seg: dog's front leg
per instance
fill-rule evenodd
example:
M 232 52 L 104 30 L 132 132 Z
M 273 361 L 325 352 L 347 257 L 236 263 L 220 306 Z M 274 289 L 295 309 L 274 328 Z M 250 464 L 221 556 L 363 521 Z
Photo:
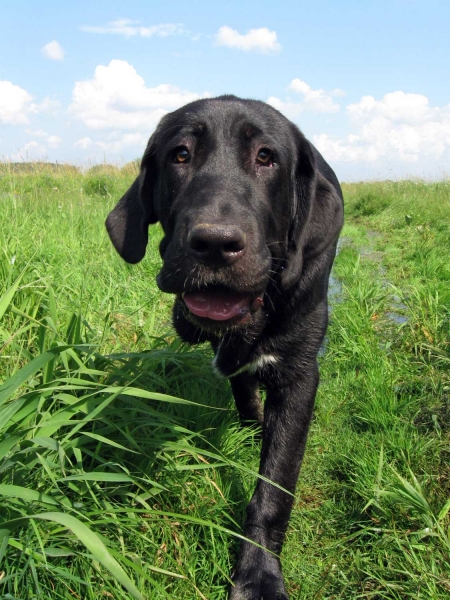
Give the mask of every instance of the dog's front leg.
M 259 393 L 259 381 L 256 376 L 248 373 L 244 373 L 230 378 L 230 381 L 236 406 L 242 423 L 247 424 L 255 423 L 259 425 L 263 424 L 264 417 L 263 412 L 263 407 Z
M 288 598 L 285 590 L 279 557 L 290 516 L 295 488 L 306 443 L 307 434 L 311 418 L 318 381 L 318 370 L 316 361 L 308 365 L 302 362 L 302 372 L 297 374 L 293 384 L 291 373 L 289 385 L 283 386 L 279 377 L 270 378 L 267 387 L 267 397 L 264 410 L 264 424 L 260 468 L 259 472 L 261 476 L 275 483 L 278 487 L 264 480 L 259 479 L 253 496 L 247 508 L 247 518 L 245 528 L 245 536 L 267 550 L 261 548 L 250 542 L 243 542 L 233 579 L 234 586 L 230 592 L 230 600 L 284 600 Z M 273 382 L 277 381 L 281 385 L 275 386 Z

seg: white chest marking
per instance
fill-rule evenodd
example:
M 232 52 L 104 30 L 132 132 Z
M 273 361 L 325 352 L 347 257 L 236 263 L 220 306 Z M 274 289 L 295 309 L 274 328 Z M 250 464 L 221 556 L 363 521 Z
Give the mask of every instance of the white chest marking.
M 230 375 L 227 375 L 227 377 L 232 377 L 242 373 L 247 372 L 254 373 L 268 365 L 273 365 L 278 362 L 278 358 L 271 354 L 263 354 L 253 361 L 245 364 L 241 367 L 235 372 Z M 218 353 L 213 360 L 213 367 L 217 374 L 223 376 L 218 367 L 217 362 Z

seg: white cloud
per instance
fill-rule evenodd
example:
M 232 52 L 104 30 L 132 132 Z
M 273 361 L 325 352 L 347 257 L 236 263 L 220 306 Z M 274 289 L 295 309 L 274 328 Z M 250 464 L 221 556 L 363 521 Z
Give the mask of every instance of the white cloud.
M 136 149 L 136 154 L 143 152 L 148 141 L 148 135 L 145 133 L 129 133 L 125 134 L 116 132 L 109 135 L 106 140 L 93 140 L 88 136 L 82 138 L 75 142 L 74 147 L 84 150 L 93 150 L 97 149 L 102 151 L 103 153 L 118 154 L 127 149 Z
M 371 96 L 362 97 L 360 102 L 348 105 L 346 111 L 354 132 L 344 137 L 334 137 L 322 134 L 314 138 L 314 142 L 328 160 L 356 163 L 362 162 L 374 164 L 383 159 L 402 163 L 417 164 L 423 162 L 450 161 L 450 104 L 443 107 L 430 107 L 427 96 L 397 91 L 385 95 L 380 101 Z
M 84 150 L 88 149 L 94 142 L 92 141 L 90 137 L 86 136 L 78 140 L 74 145 L 74 147 L 83 149 Z
M 47 58 L 51 60 L 58 61 L 62 61 L 64 58 L 65 52 L 59 43 L 55 39 L 44 46 L 41 50 L 42 54 Z
M 28 115 L 39 111 L 36 104 L 32 102 L 32 97 L 25 89 L 4 80 L 0 82 L 0 122 L 8 124 L 27 124 L 29 121 Z
M 73 96 L 69 111 L 72 115 L 83 122 L 89 129 L 96 130 L 108 129 L 113 130 L 129 130 L 138 129 L 147 132 L 151 131 L 166 113 L 182 106 L 187 103 L 208 95 L 183 90 L 169 84 L 161 84 L 153 88 L 146 87 L 144 80 L 128 62 L 120 60 L 112 60 L 108 66 L 97 66 L 93 79 L 76 82 L 73 92 Z
M 34 137 L 45 137 L 49 134 L 47 132 L 41 129 L 35 130 L 26 129 L 26 133 Z
M 36 111 L 41 112 L 48 113 L 54 115 L 57 113 L 61 106 L 60 100 L 52 99 L 48 96 L 43 99 L 43 101 L 36 105 Z
M 377 101 L 373 96 L 368 95 L 362 97 L 359 103 L 351 104 L 347 106 L 347 111 L 350 117 L 354 121 L 363 121 L 370 117 L 376 116 L 383 117 L 396 122 L 406 122 L 410 123 L 415 122 L 419 123 L 432 117 L 433 109 L 430 108 L 427 97 L 423 95 L 398 91 L 384 95 L 382 100 Z
M 42 138 L 45 143 L 51 148 L 57 148 L 62 143 L 62 139 L 58 136 L 49 134 L 45 131 L 41 129 L 35 131 L 27 129 L 25 132 L 34 137 Z
M 35 141 L 30 141 L 20 148 L 9 157 L 9 161 L 24 161 L 47 160 L 47 149 L 42 145 Z
M 55 135 L 51 135 L 46 138 L 46 142 L 49 148 L 57 148 L 62 143 L 62 139 L 58 136 Z
M 333 96 L 342 96 L 346 93 L 339 89 L 328 92 L 322 89 L 314 90 L 305 82 L 297 78 L 292 80 L 287 89 L 302 97 L 300 101 L 294 100 L 289 97 L 284 101 L 279 98 L 271 96 L 266 102 L 290 118 L 297 118 L 302 112 L 327 113 L 335 113 L 340 111 L 340 105 L 333 101 Z
M 103 26 L 82 26 L 81 30 L 89 33 L 100 34 L 106 34 L 121 35 L 127 38 L 135 36 L 146 38 L 154 36 L 165 37 L 172 35 L 180 34 L 184 32 L 184 28 L 182 24 L 178 23 L 170 23 L 154 25 L 149 27 L 143 27 L 138 25 L 139 21 L 133 21 L 129 19 L 122 19 L 110 22 Z
M 267 28 L 252 29 L 243 35 L 227 26 L 223 26 L 218 31 L 216 35 L 216 45 L 240 49 L 246 51 L 256 51 L 264 53 L 277 52 L 281 50 L 281 46 L 277 41 L 277 35 L 275 31 L 271 31 Z

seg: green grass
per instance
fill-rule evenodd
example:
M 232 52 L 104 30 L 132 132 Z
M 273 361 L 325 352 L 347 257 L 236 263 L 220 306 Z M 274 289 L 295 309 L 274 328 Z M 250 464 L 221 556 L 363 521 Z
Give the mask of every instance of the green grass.
M 116 255 L 103 228 L 104 217 L 136 175 L 134 163 L 123 169 L 107 166 L 82 173 L 73 168 L 0 166 L 0 383 L 0 597 L 28 600 L 36 598 L 190 598 L 225 599 L 229 575 L 237 552 L 247 502 L 254 488 L 260 448 L 253 431 L 239 426 L 228 383 L 213 376 L 208 348 L 190 349 L 180 344 L 170 327 L 171 299 L 158 292 L 154 280 L 159 267 L 159 227 L 152 228 L 147 256 L 138 266 L 128 266 Z M 342 287 L 334 296 L 326 351 L 321 358 L 321 381 L 315 414 L 282 560 L 290 598 L 396 598 L 445 599 L 450 595 L 450 260 L 450 182 L 432 183 L 405 181 L 345 185 L 347 220 L 334 272 Z

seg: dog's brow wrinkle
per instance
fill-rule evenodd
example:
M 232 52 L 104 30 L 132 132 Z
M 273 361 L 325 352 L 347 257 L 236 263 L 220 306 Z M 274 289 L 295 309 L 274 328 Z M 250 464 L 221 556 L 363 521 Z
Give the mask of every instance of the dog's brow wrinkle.
M 161 137 L 165 136 L 167 134 L 174 129 L 179 130 L 183 127 L 180 125 L 175 125 L 170 127 L 169 127 L 162 131 L 161 133 Z

